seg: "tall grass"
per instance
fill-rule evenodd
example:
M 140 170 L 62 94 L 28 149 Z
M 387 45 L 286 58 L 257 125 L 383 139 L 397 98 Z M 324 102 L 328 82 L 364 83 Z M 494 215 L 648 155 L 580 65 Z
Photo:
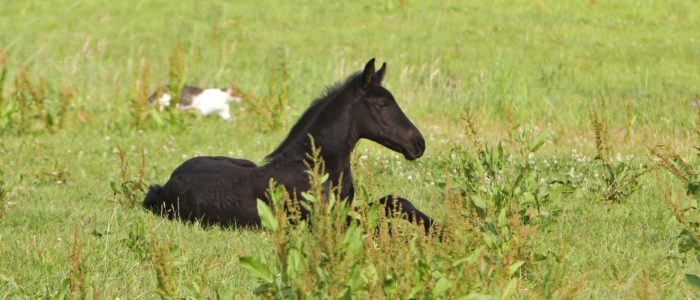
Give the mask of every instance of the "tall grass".
M 131 152 L 116 145 L 116 152 L 119 158 L 119 180 L 112 181 L 110 184 L 112 191 L 112 195 L 109 199 L 114 202 L 131 208 L 136 207 L 143 198 L 146 189 L 145 176 L 146 161 L 145 150 L 141 147 L 140 154 L 140 163 L 137 174 L 134 178 L 129 172 L 129 161 Z

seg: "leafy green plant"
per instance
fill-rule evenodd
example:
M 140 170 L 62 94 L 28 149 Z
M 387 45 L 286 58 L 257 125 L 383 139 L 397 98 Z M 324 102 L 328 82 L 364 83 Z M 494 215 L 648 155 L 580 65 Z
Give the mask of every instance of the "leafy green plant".
M 75 91 L 73 87 L 69 86 L 64 86 L 61 92 L 60 99 L 60 105 L 57 116 L 57 120 L 56 124 L 59 129 L 64 129 L 66 125 L 66 115 L 67 117 L 69 107 L 72 101 L 75 97 Z
M 86 270 L 81 258 L 82 250 L 83 247 L 79 240 L 79 228 L 76 223 L 74 230 L 73 240 L 70 247 L 68 255 L 68 277 L 69 295 L 70 299 L 87 299 L 88 292 L 86 278 Z
M 690 165 L 684 159 L 667 147 L 659 146 L 651 149 L 651 153 L 660 161 L 657 163 L 685 185 L 685 197 L 678 197 L 666 189 L 664 193 L 664 199 L 667 205 L 678 222 L 682 225 L 682 229 L 678 236 L 679 242 L 679 250 L 682 252 L 693 252 L 700 257 L 700 173 L 697 168 Z M 700 162 L 700 149 L 697 152 L 697 158 Z
M 147 230 L 144 222 L 138 220 L 133 222 L 128 225 L 128 232 L 127 237 L 122 240 L 122 243 L 133 253 L 141 260 L 145 260 L 151 257 L 151 246 L 147 238 Z
M 608 120 L 606 113 L 607 103 L 603 98 L 598 106 L 593 108 L 590 113 L 592 123 L 595 135 L 595 143 L 597 154 L 594 165 L 600 174 L 601 181 L 596 181 L 597 185 L 593 187 L 593 190 L 600 191 L 603 200 L 615 202 L 622 202 L 639 188 L 639 177 L 654 169 L 642 167 L 639 171 L 632 167 L 629 162 L 619 159 L 614 162 L 611 158 L 612 147 L 610 139 Z
M 151 238 L 153 266 L 155 271 L 158 284 L 157 292 L 161 297 L 163 299 L 177 299 L 179 294 L 180 286 L 180 282 L 175 268 L 173 265 L 173 260 L 171 257 L 171 253 L 175 248 L 171 247 L 169 240 L 159 240 L 154 232 L 151 232 Z
M 145 174 L 145 167 L 146 161 L 144 149 L 141 147 L 140 156 L 140 166 L 137 176 L 134 178 L 128 174 L 129 153 L 117 145 L 116 148 L 119 159 L 119 181 L 113 181 L 109 183 L 113 194 L 108 199 L 113 202 L 129 207 L 135 207 L 139 201 L 141 201 L 146 188 L 146 184 L 144 180 Z
M 14 78 L 14 90 L 8 102 L 2 97 L 2 90 L 7 72 L 7 68 L 1 53 L 0 55 L 0 127 L 3 133 L 13 131 L 19 134 L 42 132 L 53 132 L 64 129 L 71 102 L 74 96 L 74 90 L 66 85 L 61 92 L 56 91 L 45 78 L 40 77 L 34 81 L 27 68 L 20 68 Z
M 528 240 L 536 231 L 541 219 L 548 219 L 550 214 L 543 209 L 543 204 L 549 200 L 549 182 L 541 171 L 527 161 L 514 159 L 500 143 L 495 149 L 484 146 L 474 155 L 467 149 L 455 148 L 451 151 L 450 160 L 447 164 L 460 167 L 449 173 L 449 183 L 445 183 L 446 198 L 458 198 L 457 204 L 451 210 L 457 210 L 465 221 L 458 218 L 446 221 L 448 228 L 455 227 L 465 231 L 463 227 L 471 228 L 473 236 L 478 241 L 460 238 L 456 230 L 451 236 L 458 242 L 469 244 L 484 251 L 484 259 L 493 263 L 492 272 L 499 273 L 495 277 L 509 276 L 540 260 L 545 259 L 545 255 L 532 253 L 528 246 Z M 469 226 L 455 226 L 451 223 L 470 222 Z M 532 151 L 536 151 L 540 146 L 531 146 Z M 528 141 L 532 145 L 541 144 Z
M 284 189 L 271 181 L 269 192 L 270 206 L 259 200 L 257 206 L 263 227 L 272 232 L 275 241 L 276 263 L 280 264 L 275 273 L 273 268 L 254 258 L 245 256 L 240 258 L 240 263 L 252 275 L 262 280 L 263 284 L 255 290 L 255 294 L 272 296 L 276 298 L 301 297 L 336 297 L 352 293 L 344 286 L 346 281 L 340 279 L 345 276 L 334 276 L 340 266 L 352 268 L 358 264 L 362 243 L 360 226 L 353 222 L 346 230 L 345 222 L 350 209 L 345 202 L 338 198 L 339 187 L 331 187 L 328 193 L 324 193 L 324 187 L 327 183 L 328 175 L 324 173 L 324 165 L 320 157 L 320 149 L 314 149 L 311 154 L 308 175 L 312 185 L 310 191 L 302 193 L 300 202 L 292 201 Z M 301 207 L 308 212 L 308 219 L 301 220 Z

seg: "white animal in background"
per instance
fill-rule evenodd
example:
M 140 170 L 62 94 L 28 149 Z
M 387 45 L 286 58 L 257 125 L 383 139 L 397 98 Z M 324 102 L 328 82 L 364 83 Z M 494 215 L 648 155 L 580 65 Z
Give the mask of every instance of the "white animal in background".
M 181 91 L 181 99 L 176 108 L 182 110 L 191 109 L 195 109 L 199 111 L 205 116 L 212 114 L 218 114 L 223 120 L 230 121 L 231 117 L 229 103 L 241 103 L 242 99 L 242 95 L 239 90 L 232 86 L 225 88 L 210 88 L 206 89 L 190 86 L 184 86 Z M 172 96 L 168 93 L 163 93 L 155 92 L 149 98 L 149 104 L 157 103 L 162 111 L 162 109 L 171 105 Z

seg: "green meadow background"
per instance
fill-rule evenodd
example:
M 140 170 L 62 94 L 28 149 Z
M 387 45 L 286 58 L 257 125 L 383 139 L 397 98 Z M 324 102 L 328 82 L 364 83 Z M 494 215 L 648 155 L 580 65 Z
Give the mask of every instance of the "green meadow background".
M 700 100 L 700 1 L 500 1 L 189 1 L 122 0 L 110 1 L 0 1 L 0 51 L 5 54 L 6 77 L 1 94 L 0 113 L 14 98 L 15 80 L 24 68 L 33 82 L 45 81 L 50 96 L 69 85 L 74 91 L 62 129 L 49 130 L 35 124 L 24 130 L 12 125 L 12 114 L 0 115 L 0 170 L 4 172 L 3 212 L 0 222 L 0 298 L 68 298 L 73 272 L 72 247 L 80 246 L 80 268 L 92 297 L 110 299 L 158 298 L 158 283 L 148 248 L 138 244 L 154 235 L 170 241 L 172 261 L 183 297 L 193 297 L 186 291 L 201 289 L 206 298 L 250 298 L 259 281 L 240 266 L 239 256 L 251 256 L 273 264 L 273 235 L 263 230 L 209 228 L 164 220 L 139 208 L 117 203 L 114 187 L 121 183 L 119 148 L 128 161 L 127 178 L 137 177 L 143 148 L 145 183 L 164 183 L 174 168 L 193 155 L 222 155 L 247 158 L 259 163 L 275 148 L 307 106 L 329 86 L 363 67 L 372 56 L 389 65 L 385 85 L 426 138 L 427 150 L 423 158 L 410 163 L 389 150 L 367 141 L 360 142 L 353 157 L 362 163 L 354 169 L 372 199 L 392 192 L 412 200 L 416 206 L 439 221 L 446 214 L 442 184 L 449 169 L 462 167 L 441 163 L 456 149 L 472 145 L 465 118 L 477 124 L 479 139 L 493 147 L 522 125 L 547 135 L 546 143 L 533 155 L 537 163 L 570 158 L 586 170 L 597 153 L 591 109 L 607 114 L 612 157 L 650 166 L 655 161 L 649 149 L 662 143 L 697 166 L 698 135 L 695 131 Z M 553 193 L 545 208 L 556 213 L 529 238 L 532 252 L 549 253 L 549 264 L 533 265 L 531 276 L 521 277 L 513 298 L 641 298 L 640 289 L 651 299 L 692 299 L 700 295 L 685 274 L 700 274 L 699 250 L 680 251 L 679 234 L 686 228 L 673 214 L 661 190 L 684 198 L 686 186 L 663 169 L 644 174 L 636 191 L 618 203 L 607 202 L 587 192 Z M 186 83 L 206 87 L 222 87 L 233 83 L 254 96 L 243 100 L 249 104 L 232 106 L 233 122 L 184 114 L 178 125 L 149 124 L 135 127 L 132 118 L 136 82 L 146 77 L 148 91 L 168 83 L 171 56 L 177 48 L 184 55 Z M 265 101 L 281 80 L 273 72 L 283 63 L 286 74 L 287 101 L 277 108 L 281 126 L 266 128 L 250 102 Z M 557 268 L 557 289 L 575 288 L 576 293 L 546 294 L 541 280 L 550 268 Z

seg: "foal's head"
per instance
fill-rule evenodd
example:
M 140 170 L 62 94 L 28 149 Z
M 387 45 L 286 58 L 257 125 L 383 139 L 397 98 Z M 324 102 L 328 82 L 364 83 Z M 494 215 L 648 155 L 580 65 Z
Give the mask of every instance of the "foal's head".
M 356 79 L 357 96 L 354 100 L 351 113 L 355 123 L 355 127 L 360 138 L 365 138 L 376 142 L 395 151 L 403 154 L 406 159 L 413 160 L 421 157 L 425 149 L 425 142 L 421 133 L 405 115 L 390 92 L 381 85 L 386 71 L 386 63 L 375 73 L 374 59 L 371 59 L 366 65 L 363 71 Z

